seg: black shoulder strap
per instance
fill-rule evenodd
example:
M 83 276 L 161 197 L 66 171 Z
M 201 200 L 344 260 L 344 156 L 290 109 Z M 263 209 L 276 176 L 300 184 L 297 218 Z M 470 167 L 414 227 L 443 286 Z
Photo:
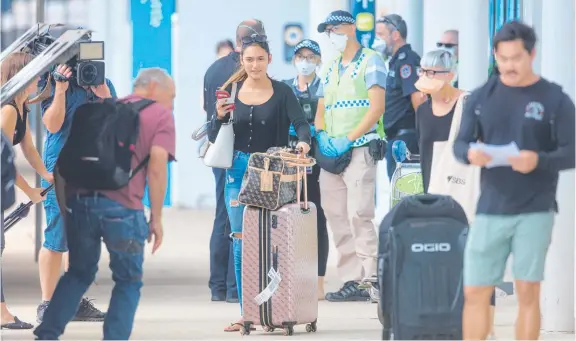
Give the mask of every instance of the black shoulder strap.
M 135 110 L 139 112 L 145 108 L 149 106 L 154 103 L 155 103 L 155 101 L 147 99 L 143 99 L 133 102 L 130 103 Z
M 486 102 L 493 93 L 497 85 L 499 76 L 492 74 L 489 78 L 485 84 L 480 87 L 476 96 L 475 103 L 473 103 L 474 107 L 474 112 L 476 116 L 475 137 L 477 141 L 482 139 L 482 133 L 479 118 L 481 114 L 481 109 L 482 105 Z
M 146 166 L 149 161 L 150 157 L 150 155 L 147 155 L 132 171 L 129 177 L 129 179 L 131 179 L 140 171 Z
M 557 143 L 557 139 L 556 135 L 557 131 L 555 122 L 557 113 L 562 103 L 563 97 L 563 92 L 561 86 L 551 81 L 552 88 L 550 97 L 554 99 L 550 102 L 554 104 L 550 112 L 550 116 L 549 121 L 551 132 L 550 130 L 551 142 L 555 147 Z

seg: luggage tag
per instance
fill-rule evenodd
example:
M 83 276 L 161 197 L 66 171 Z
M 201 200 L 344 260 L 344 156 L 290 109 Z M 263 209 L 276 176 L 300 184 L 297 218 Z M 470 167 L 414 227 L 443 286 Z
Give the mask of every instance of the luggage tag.
M 264 160 L 264 171 L 260 173 L 260 191 L 263 192 L 272 192 L 273 190 L 273 173 L 269 172 L 269 167 L 270 161 L 267 157 Z
M 308 166 L 307 168 L 306 166 L 306 174 L 308 175 L 312 174 L 312 166 Z

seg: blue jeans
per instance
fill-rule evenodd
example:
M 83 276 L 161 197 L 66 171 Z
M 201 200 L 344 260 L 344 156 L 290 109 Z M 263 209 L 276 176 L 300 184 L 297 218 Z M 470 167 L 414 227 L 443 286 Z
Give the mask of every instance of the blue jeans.
M 69 243 L 69 269 L 60 279 L 49 305 L 44 315 L 43 321 L 33 333 L 41 340 L 57 340 L 70 320 L 74 317 L 81 299 L 96 277 L 101 251 L 101 241 L 103 240 L 110 254 L 110 267 L 115 285 L 113 289 L 107 314 L 103 326 L 104 340 L 128 340 L 131 334 L 136 310 L 139 303 L 143 272 L 144 248 L 149 230 L 143 210 L 128 209 L 116 202 L 99 195 L 75 196 L 67 200 L 66 232 Z
M 242 205 L 238 202 L 238 198 L 241 187 L 243 177 L 248 165 L 249 154 L 235 150 L 232 167 L 226 170 L 225 198 L 226 206 L 230 222 L 231 233 L 241 233 L 242 231 L 244 205 Z M 234 267 L 235 271 L 238 295 L 241 309 L 242 309 L 242 275 L 241 271 L 242 265 L 242 240 L 237 238 L 233 238 Z
M 227 298 L 233 298 L 237 297 L 236 279 L 235 278 L 233 248 L 229 236 L 230 232 L 230 228 L 224 191 L 226 180 L 226 170 L 213 167 L 213 171 L 216 183 L 216 210 L 212 234 L 210 240 L 210 274 L 209 285 L 212 295 L 225 294 Z

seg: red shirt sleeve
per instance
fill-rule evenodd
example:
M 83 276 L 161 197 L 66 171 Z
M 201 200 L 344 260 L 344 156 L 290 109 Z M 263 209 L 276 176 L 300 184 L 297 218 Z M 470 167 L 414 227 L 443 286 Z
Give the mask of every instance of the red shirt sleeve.
M 157 123 L 155 131 L 153 137 L 152 141 L 151 146 L 156 146 L 160 147 L 164 149 L 168 152 L 170 161 L 175 161 L 175 125 L 173 113 L 168 110 L 163 110 L 157 117 Z

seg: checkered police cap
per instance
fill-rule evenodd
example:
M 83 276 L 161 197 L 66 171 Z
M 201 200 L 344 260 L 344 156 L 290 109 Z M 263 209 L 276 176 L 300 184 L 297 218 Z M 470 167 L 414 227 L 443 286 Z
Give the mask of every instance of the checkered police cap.
M 310 49 L 313 53 L 319 56 L 321 55 L 321 52 L 319 44 L 315 41 L 308 39 L 304 39 L 306 40 L 303 40 L 295 46 L 294 50 L 294 54 L 297 54 L 299 50 L 300 50 L 304 48 Z
M 328 25 L 333 25 L 333 26 L 341 24 L 355 24 L 355 20 L 351 13 L 342 10 L 338 10 L 330 13 L 324 22 L 318 25 L 317 29 L 319 33 L 323 33 Z

